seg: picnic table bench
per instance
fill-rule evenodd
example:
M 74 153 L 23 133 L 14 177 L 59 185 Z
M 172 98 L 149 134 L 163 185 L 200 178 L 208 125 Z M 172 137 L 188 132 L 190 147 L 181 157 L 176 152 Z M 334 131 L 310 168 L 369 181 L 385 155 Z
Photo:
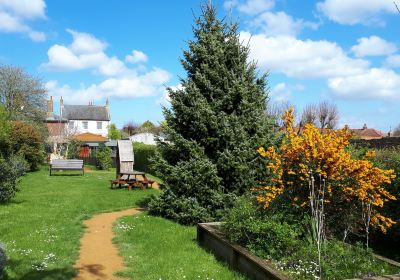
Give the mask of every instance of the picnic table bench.
M 117 179 L 113 180 L 111 180 L 111 188 L 114 188 L 114 186 L 119 185 L 119 186 L 124 185 L 128 185 L 128 190 L 130 191 L 134 187 L 138 187 L 142 189 L 146 188 L 147 187 L 151 187 L 154 182 L 154 181 L 148 179 L 145 174 L 144 172 L 136 171 L 132 171 L 130 172 L 118 173 L 117 175 Z M 144 178 L 142 179 L 138 179 L 137 176 L 141 176 Z
M 82 171 L 82 177 L 84 174 L 84 165 L 83 160 L 73 159 L 55 159 L 51 161 L 49 169 L 49 174 L 51 177 L 53 169 L 54 170 L 77 170 Z

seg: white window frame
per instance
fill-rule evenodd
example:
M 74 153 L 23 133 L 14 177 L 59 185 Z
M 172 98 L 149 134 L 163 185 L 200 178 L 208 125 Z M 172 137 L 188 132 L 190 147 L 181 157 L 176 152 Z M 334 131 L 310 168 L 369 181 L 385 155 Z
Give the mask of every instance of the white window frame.
M 103 122 L 99 121 L 98 120 L 96 124 L 97 130 L 102 130 L 103 128 Z
M 82 121 L 82 127 L 84 130 L 88 130 L 88 121 Z

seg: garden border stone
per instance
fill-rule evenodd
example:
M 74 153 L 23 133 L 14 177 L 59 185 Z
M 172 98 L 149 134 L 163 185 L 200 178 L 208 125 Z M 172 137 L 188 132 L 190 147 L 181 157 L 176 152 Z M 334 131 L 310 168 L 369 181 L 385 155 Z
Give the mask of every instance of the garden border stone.
M 217 258 L 227 263 L 233 269 L 245 275 L 250 279 L 259 280 L 290 280 L 274 268 L 272 266 L 269 262 L 258 257 L 250 253 L 248 250 L 241 246 L 236 244 L 232 244 L 223 234 L 218 228 L 222 224 L 218 221 L 213 223 L 199 223 L 197 226 L 197 240 L 200 245 L 213 253 Z

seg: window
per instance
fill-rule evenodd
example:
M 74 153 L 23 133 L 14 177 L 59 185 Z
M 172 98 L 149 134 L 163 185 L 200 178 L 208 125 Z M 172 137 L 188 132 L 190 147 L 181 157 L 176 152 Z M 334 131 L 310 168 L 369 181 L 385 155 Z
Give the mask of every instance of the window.
M 69 123 L 69 128 L 71 131 L 74 127 L 74 123 L 75 122 L 71 121 Z
M 88 128 L 88 122 L 87 121 L 83 121 L 82 123 L 83 127 L 83 129 L 87 130 Z
M 102 129 L 102 122 L 97 122 L 97 129 L 100 130 Z

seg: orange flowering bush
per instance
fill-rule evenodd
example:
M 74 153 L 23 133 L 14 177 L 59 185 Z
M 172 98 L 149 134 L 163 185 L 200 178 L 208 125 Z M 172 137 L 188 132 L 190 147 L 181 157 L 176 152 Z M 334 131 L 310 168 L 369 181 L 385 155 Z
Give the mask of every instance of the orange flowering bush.
M 360 218 L 359 211 L 364 211 L 364 205 L 370 205 L 372 209 L 370 224 L 378 227 L 384 232 L 396 222 L 384 216 L 377 211 L 389 200 L 396 200 L 385 188 L 385 184 L 390 184 L 394 176 L 393 170 L 384 170 L 376 167 L 370 160 L 375 155 L 373 151 L 367 152 L 363 159 L 357 160 L 352 158 L 350 153 L 346 150 L 351 136 L 350 132 L 345 129 L 336 131 L 326 130 L 321 130 L 308 123 L 300 133 L 296 132 L 293 126 L 294 121 L 293 108 L 284 113 L 283 119 L 285 123 L 285 138 L 279 150 L 272 147 L 265 149 L 261 147 L 257 152 L 263 157 L 269 159 L 267 169 L 271 172 L 272 178 L 269 184 L 253 189 L 259 202 L 266 208 L 278 197 L 283 196 L 291 200 L 292 204 L 300 208 L 308 207 L 309 193 L 310 172 L 318 175 L 316 179 L 326 184 L 325 202 L 327 207 L 327 215 L 334 215 L 338 216 L 342 213 L 344 218 L 349 211 L 357 212 Z

